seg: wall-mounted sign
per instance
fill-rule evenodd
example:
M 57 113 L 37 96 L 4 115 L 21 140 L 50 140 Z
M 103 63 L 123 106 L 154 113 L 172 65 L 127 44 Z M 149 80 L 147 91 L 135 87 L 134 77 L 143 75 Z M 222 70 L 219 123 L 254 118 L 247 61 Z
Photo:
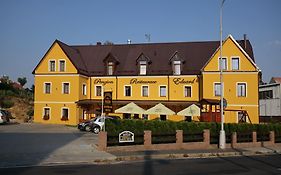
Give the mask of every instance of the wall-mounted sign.
M 186 80 L 183 78 L 174 78 L 173 80 L 174 84 L 178 85 L 181 84 L 193 84 L 195 81 L 195 79 L 191 80 Z
M 140 80 L 136 78 L 134 78 L 130 80 L 130 84 L 154 84 L 158 82 L 154 80 Z
M 112 111 L 112 92 L 110 91 L 106 91 L 108 92 L 104 92 L 104 112 L 107 113 L 111 113 Z
M 134 142 L 134 133 L 130 131 L 124 131 L 120 133 L 119 134 L 119 143 L 132 142 Z
M 94 84 L 101 84 L 105 86 L 107 84 L 113 84 L 114 82 L 110 80 L 109 80 L 95 79 L 94 82 Z

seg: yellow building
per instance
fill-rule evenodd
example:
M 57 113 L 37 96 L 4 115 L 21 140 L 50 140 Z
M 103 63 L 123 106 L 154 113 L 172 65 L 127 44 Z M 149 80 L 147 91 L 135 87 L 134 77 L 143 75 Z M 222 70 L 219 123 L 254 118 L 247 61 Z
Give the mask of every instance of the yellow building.
M 34 121 L 42 123 L 76 124 L 80 121 L 99 115 L 101 111 L 101 101 L 103 92 L 110 92 L 112 96 L 112 104 L 111 115 L 118 115 L 125 118 L 137 118 L 171 120 L 220 121 L 219 108 L 220 91 L 219 66 L 219 41 L 195 42 L 163 43 L 130 44 L 114 45 L 92 45 L 70 46 L 56 40 L 51 46 L 34 70 L 35 82 Z M 230 35 L 224 40 L 222 53 L 223 63 L 224 96 L 228 104 L 225 110 L 225 122 L 247 122 L 258 123 L 258 95 L 259 69 L 255 63 L 251 43 L 245 38 L 241 40 L 236 40 Z M 146 110 L 160 103 L 170 109 L 175 114 L 164 115 L 153 114 L 145 115 L 115 114 L 114 111 L 130 102 L 134 103 Z M 179 115 L 193 103 L 200 108 L 201 116 L 189 116 Z

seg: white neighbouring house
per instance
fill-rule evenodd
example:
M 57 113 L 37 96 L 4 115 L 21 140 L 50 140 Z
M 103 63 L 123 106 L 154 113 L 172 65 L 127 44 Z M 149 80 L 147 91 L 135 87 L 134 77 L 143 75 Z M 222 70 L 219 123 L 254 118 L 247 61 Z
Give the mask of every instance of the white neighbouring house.
M 259 104 L 260 118 L 260 122 L 277 121 L 281 121 L 281 77 L 272 77 L 269 83 L 270 84 L 259 85 Z

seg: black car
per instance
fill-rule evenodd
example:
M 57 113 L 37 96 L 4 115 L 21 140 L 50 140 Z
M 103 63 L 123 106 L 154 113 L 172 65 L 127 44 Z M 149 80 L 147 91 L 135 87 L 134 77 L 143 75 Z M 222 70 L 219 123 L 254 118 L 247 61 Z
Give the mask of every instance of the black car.
M 79 130 L 84 131 L 91 131 L 92 126 L 96 120 L 98 118 L 94 118 L 94 119 L 89 120 L 79 123 L 77 127 L 78 127 Z

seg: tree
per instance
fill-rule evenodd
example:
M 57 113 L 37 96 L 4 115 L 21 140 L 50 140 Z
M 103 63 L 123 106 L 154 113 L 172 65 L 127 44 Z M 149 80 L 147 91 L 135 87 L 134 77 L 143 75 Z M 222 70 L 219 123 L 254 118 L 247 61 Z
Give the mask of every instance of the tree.
M 24 86 L 27 82 L 27 81 L 26 77 L 20 78 L 20 77 L 16 80 L 22 85 L 20 86 Z
M 111 41 L 107 40 L 104 42 L 104 45 L 113 45 L 115 44 Z

